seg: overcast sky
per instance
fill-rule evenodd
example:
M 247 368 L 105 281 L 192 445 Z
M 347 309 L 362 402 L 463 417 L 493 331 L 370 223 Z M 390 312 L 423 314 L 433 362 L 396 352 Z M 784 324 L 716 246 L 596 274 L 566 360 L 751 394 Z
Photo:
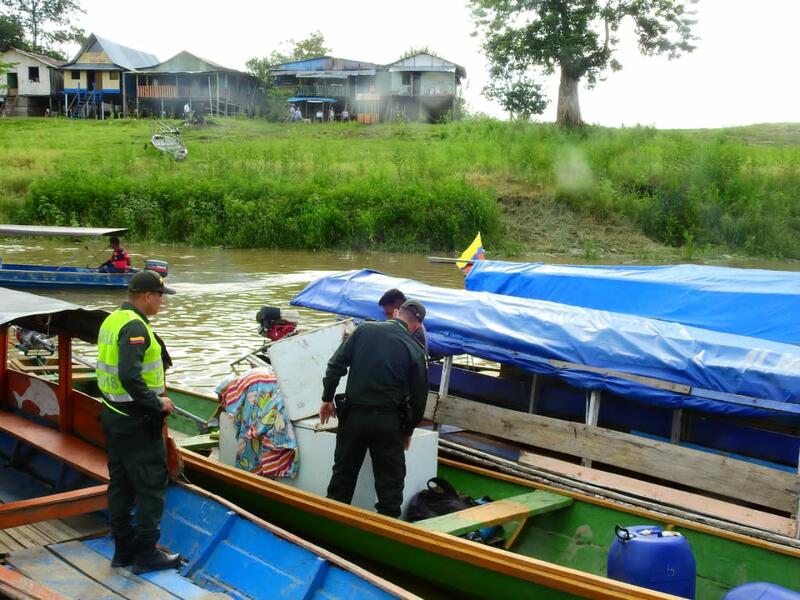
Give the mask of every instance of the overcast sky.
M 410 47 L 428 46 L 442 57 L 464 66 L 468 72 L 463 91 L 470 109 L 504 118 L 503 110 L 480 95 L 487 78 L 479 39 L 469 36 L 474 29 L 465 0 L 406 0 L 399 2 L 360 0 L 281 2 L 258 0 L 228 0 L 224 2 L 179 2 L 172 0 L 139 0 L 130 6 L 104 0 L 81 0 L 86 13 L 78 19 L 84 29 L 127 46 L 156 54 L 162 61 L 184 49 L 215 62 L 243 70 L 247 58 L 266 55 L 288 38 L 302 39 L 315 30 L 321 30 L 334 56 L 380 63 L 392 62 Z M 624 67 L 621 72 L 611 74 L 593 90 L 581 89 L 581 108 L 585 121 L 611 126 L 644 124 L 665 128 L 717 127 L 755 123 L 800 121 L 800 76 L 797 63 L 800 52 L 797 30 L 800 25 L 800 0 L 700 0 L 697 9 L 698 50 L 677 60 L 640 57 L 630 36 L 621 33 L 622 42 L 617 55 Z M 550 81 L 552 103 L 542 120 L 554 120 L 557 80 Z

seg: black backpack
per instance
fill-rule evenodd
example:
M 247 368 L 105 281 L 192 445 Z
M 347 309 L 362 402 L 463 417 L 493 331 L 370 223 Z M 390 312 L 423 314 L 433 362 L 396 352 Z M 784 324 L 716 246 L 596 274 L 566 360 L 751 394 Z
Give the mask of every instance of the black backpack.
M 408 507 L 407 516 L 408 521 L 414 522 L 459 511 L 479 504 L 473 498 L 459 493 L 446 479 L 435 477 L 427 481 L 427 488 L 417 493 L 411 500 Z

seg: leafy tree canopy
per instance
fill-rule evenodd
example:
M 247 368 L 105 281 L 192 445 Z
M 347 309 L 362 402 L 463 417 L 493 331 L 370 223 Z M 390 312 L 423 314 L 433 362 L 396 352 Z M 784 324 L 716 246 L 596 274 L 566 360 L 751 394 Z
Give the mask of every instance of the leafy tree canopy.
M 27 46 L 24 31 L 19 22 L 13 17 L 0 14 L 0 52 L 13 47 L 25 49 Z
M 439 56 L 436 52 L 432 50 L 426 45 L 425 46 L 415 47 L 411 47 L 401 54 L 400 58 L 397 60 L 401 60 L 412 57 L 416 55 L 425 53 L 430 54 L 435 56 Z
M 561 75 L 557 123 L 577 126 L 582 123 L 578 101 L 578 83 L 582 78 L 592 87 L 607 70 L 616 71 L 623 67 L 613 54 L 619 42 L 618 34 L 624 21 L 631 21 L 640 51 L 645 55 L 667 54 L 671 59 L 694 49 L 692 27 L 695 22 L 686 7 L 698 0 L 469 0 L 478 34 L 483 36 L 483 46 L 490 63 L 491 83 L 483 90 L 487 97 L 499 99 L 504 106 L 524 107 L 511 112 L 536 114 L 542 112 L 546 105 L 541 88 L 535 81 L 536 73 L 550 75 L 558 69 Z M 525 94 L 530 94 L 530 101 L 524 101 Z
M 289 39 L 281 43 L 281 47 L 289 50 L 274 50 L 267 56 L 261 58 L 253 57 L 246 62 L 246 67 L 250 73 L 257 77 L 261 83 L 268 84 L 270 80 L 270 69 L 276 65 L 317 57 L 324 56 L 330 53 L 331 49 L 325 46 L 324 35 L 318 30 L 311 33 L 307 38 L 300 40 Z
M 85 39 L 83 30 L 72 24 L 72 18 L 78 13 L 83 13 L 78 0 L 0 0 L 0 9 L 4 17 L 12 19 L 22 27 L 28 49 L 62 59 L 63 55 L 56 49 L 63 44 L 73 42 L 82 43 Z

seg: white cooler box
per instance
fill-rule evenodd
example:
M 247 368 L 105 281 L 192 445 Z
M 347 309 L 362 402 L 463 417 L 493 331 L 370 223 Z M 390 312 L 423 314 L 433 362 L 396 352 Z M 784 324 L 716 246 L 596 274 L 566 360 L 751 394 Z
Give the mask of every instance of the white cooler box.
M 331 476 L 336 438 L 336 419 L 332 420 L 322 429 L 317 414 L 322 393 L 322 381 L 328 361 L 340 344 L 350 321 L 336 323 L 305 334 L 282 339 L 270 346 L 269 354 L 280 389 L 284 397 L 288 415 L 294 426 L 299 450 L 299 475 L 295 480 L 281 479 L 284 483 L 324 496 Z M 414 494 L 426 488 L 426 482 L 437 474 L 438 433 L 430 430 L 415 429 L 409 449 L 406 453 L 406 473 L 402 511 L 404 517 L 407 506 Z M 358 480 L 352 504 L 373 511 L 377 498 L 375 492 L 371 461 L 368 452 Z M 231 416 L 223 414 L 220 419 L 220 461 L 227 464 L 235 463 L 236 443 Z M 337 392 L 344 392 L 347 377 L 341 379 Z

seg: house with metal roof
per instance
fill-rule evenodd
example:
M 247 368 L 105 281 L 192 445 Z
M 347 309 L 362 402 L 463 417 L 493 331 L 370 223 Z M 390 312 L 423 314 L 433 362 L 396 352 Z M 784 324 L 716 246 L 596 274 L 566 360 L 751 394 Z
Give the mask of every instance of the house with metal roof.
M 11 48 L 0 54 L 0 63 L 7 63 L 13 65 L 7 72 L 0 75 L 0 115 L 11 116 L 43 116 L 49 111 L 55 111 L 58 107 L 59 95 L 63 88 L 63 75 L 59 68 L 62 62 L 47 56 L 16 48 Z
M 251 113 L 260 99 L 257 78 L 247 73 L 226 67 L 183 50 L 164 62 L 138 69 L 134 72 L 127 73 L 126 77 L 133 78 L 135 85 L 135 106 L 138 114 L 145 112 L 177 116 L 183 114 L 183 106 L 188 103 L 195 112 L 216 115 L 234 115 L 242 112 Z
M 96 116 L 102 119 L 108 112 L 115 113 L 121 112 L 135 96 L 135 89 L 133 80 L 125 75 L 140 68 L 158 64 L 159 60 L 155 55 L 121 45 L 91 33 L 74 59 L 60 67 L 64 72 L 64 95 L 67 114 L 74 117 Z
M 298 106 L 306 117 L 312 118 L 321 107 L 325 116 L 332 107 L 339 116 L 345 109 L 348 115 L 363 123 L 371 123 L 394 120 L 421 120 L 435 121 L 447 116 L 453 117 L 457 107 L 456 101 L 461 81 L 467 75 L 464 67 L 428 53 L 420 53 L 385 65 L 324 56 L 275 66 L 271 71 L 272 80 L 278 87 L 293 89 L 295 94 L 288 101 Z
M 271 76 L 276 86 L 293 90 L 293 95 L 288 101 L 297 106 L 305 117 L 312 118 L 319 110 L 326 116 L 332 106 L 338 115 L 345 110 L 352 113 L 357 93 L 374 92 L 376 75 L 379 64 L 327 56 L 280 64 L 271 69 Z
M 454 119 L 457 108 L 456 100 L 462 78 L 466 78 L 466 71 L 464 67 L 426 52 L 401 59 L 382 68 L 382 79 L 380 89 L 388 98 L 385 120 L 426 120 L 434 122 L 448 116 Z M 357 109 L 360 113 L 365 111 L 367 100 L 359 101 L 357 96 Z

